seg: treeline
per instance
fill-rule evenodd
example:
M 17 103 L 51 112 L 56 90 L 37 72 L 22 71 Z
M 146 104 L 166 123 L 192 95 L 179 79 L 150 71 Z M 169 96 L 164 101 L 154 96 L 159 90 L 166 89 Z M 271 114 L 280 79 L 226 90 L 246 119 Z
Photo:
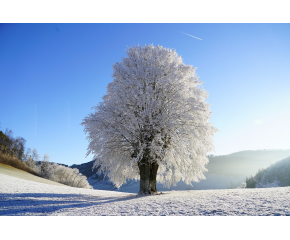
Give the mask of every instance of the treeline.
M 12 131 L 8 129 L 7 128 L 4 134 L 1 130 L 0 133 L 0 152 L 5 155 L 12 158 L 18 159 L 22 159 L 24 153 L 26 140 L 24 138 L 20 137 L 14 138 L 13 135 Z
M 6 164 L 25 171 L 34 175 L 39 176 L 39 174 L 31 168 L 23 161 L 25 146 L 26 141 L 23 137 L 14 138 L 13 135 L 12 131 L 8 129 L 6 129 L 5 133 L 0 130 L 0 163 Z
M 270 165 L 269 167 L 264 169 L 260 169 L 256 174 L 255 176 L 247 177 L 246 180 L 246 188 L 258 188 L 277 187 L 281 187 L 290 186 L 290 157 L 281 160 L 275 163 Z
M 29 148 L 25 149 L 26 140 L 21 137 L 14 138 L 12 130 L 6 129 L 5 133 L 0 130 L 0 163 L 6 164 L 44 178 L 64 184 L 69 186 L 83 188 L 92 188 L 87 181 L 86 177 L 80 173 L 78 169 L 74 168 L 73 169 L 56 163 L 49 163 L 49 154 L 44 154 L 42 161 L 40 161 L 40 157 L 35 148 L 32 150 Z

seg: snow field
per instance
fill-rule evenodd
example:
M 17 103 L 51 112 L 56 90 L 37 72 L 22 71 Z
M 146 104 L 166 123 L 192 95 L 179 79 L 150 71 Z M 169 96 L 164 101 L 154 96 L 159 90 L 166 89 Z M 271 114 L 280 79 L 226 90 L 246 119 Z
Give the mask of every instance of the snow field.
M 51 215 L 55 216 L 59 215 L 78 216 L 183 216 L 208 215 L 212 216 L 219 215 L 241 216 L 245 215 L 252 216 L 262 215 L 265 216 L 269 215 L 276 216 L 282 215 L 286 216 L 290 215 L 290 187 L 255 189 L 242 189 L 208 190 L 172 191 L 164 192 L 160 195 L 146 196 L 136 196 L 136 194 L 111 191 L 85 189 L 62 186 L 57 186 L 34 182 L 21 179 L 2 174 L 0 174 L 0 215 Z

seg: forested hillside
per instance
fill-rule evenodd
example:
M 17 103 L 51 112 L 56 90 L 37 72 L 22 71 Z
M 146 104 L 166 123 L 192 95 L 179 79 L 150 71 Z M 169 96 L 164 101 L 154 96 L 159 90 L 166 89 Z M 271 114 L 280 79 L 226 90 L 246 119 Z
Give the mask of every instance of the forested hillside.
M 254 188 L 277 187 L 281 187 L 290 186 L 290 157 L 281 160 L 275 163 L 270 165 L 269 167 L 261 169 L 257 172 L 255 176 L 248 177 L 246 182 L 247 184 L 247 188 Z
M 86 177 L 90 177 L 96 173 L 97 172 L 97 168 L 95 168 L 93 169 L 94 160 L 91 161 L 86 163 L 80 164 L 73 164 L 73 165 L 69 167 L 72 168 L 77 168 L 81 174 L 85 175 Z
M 208 170 L 208 173 L 213 174 L 229 175 L 233 175 L 248 176 L 256 173 L 259 169 L 268 167 L 271 163 L 275 163 L 275 162 L 287 157 L 290 156 L 290 149 L 288 150 L 266 150 L 248 151 L 244 151 L 233 153 L 228 155 L 214 156 L 209 156 L 209 162 L 207 166 Z

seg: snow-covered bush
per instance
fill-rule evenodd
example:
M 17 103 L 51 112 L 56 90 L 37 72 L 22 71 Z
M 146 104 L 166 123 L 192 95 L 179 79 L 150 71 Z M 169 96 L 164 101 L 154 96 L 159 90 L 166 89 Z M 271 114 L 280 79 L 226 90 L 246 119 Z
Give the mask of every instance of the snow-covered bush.
M 58 182 L 74 187 L 87 188 L 92 188 L 87 181 L 87 180 L 86 176 L 82 175 L 77 168 L 71 168 L 60 165 L 54 163 L 53 166 L 53 170 L 51 175 L 51 179 Z
M 246 188 L 246 183 L 244 182 L 240 183 L 242 182 L 239 182 L 233 183 L 231 180 L 229 185 L 227 185 L 227 189 L 239 189 Z
M 87 180 L 86 176 L 82 175 L 77 168 L 71 168 L 60 165 L 56 163 L 52 163 L 52 164 L 47 161 L 43 161 L 41 165 L 41 176 L 47 179 L 61 183 L 69 186 L 83 188 L 92 188 L 87 181 Z
M 27 156 L 27 159 L 26 164 L 31 168 L 40 176 L 47 179 L 64 184 L 69 186 L 83 188 L 92 188 L 87 181 L 87 180 L 86 176 L 82 175 L 77 168 L 71 168 L 60 165 L 56 163 L 51 163 L 47 160 L 49 160 L 49 155 L 45 154 L 42 162 L 36 161 L 39 159 L 39 155 L 37 153 L 36 149 L 34 149 L 32 155 Z M 30 152 L 30 150 L 27 151 Z

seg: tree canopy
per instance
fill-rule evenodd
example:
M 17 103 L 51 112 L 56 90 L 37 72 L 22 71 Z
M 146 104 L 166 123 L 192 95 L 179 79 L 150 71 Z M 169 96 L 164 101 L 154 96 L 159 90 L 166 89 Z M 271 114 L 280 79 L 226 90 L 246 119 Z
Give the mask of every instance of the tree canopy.
M 175 51 L 161 46 L 146 45 L 130 47 L 126 50 L 127 56 L 113 65 L 113 81 L 107 85 L 107 92 L 102 101 L 94 108 L 94 112 L 89 114 L 82 122 L 89 141 L 88 154 L 93 153 L 96 159 L 95 166 L 100 166 L 99 171 L 106 172 L 113 183 L 119 188 L 128 179 L 140 179 L 140 192 L 149 193 L 157 189 L 151 186 L 158 181 L 169 187 L 181 180 L 188 184 L 192 181 L 198 181 L 205 178 L 203 174 L 206 170 L 207 159 L 206 154 L 213 150 L 213 136 L 216 130 L 209 121 L 211 113 L 209 105 L 206 101 L 208 94 L 201 86 L 202 84 L 196 75 L 194 67 L 184 64 L 181 57 Z M 149 184 L 144 182 L 144 176 L 149 178 Z

